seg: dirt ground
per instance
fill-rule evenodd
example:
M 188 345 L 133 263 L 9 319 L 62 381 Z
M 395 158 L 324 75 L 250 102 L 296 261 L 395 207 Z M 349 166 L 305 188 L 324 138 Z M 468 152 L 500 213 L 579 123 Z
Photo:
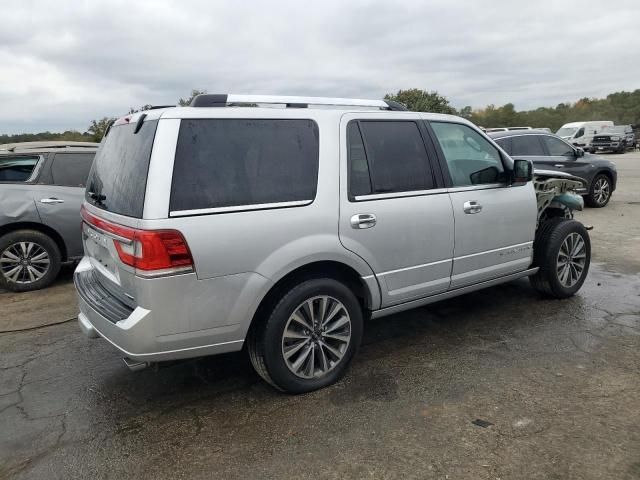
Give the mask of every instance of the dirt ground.
M 542 479 L 640 479 L 640 152 L 609 156 L 618 164 L 619 186 L 607 208 L 581 211 L 576 218 L 592 226 L 593 266 L 583 289 L 572 299 L 561 301 L 540 299 L 525 279 L 366 324 L 364 342 L 348 375 L 335 386 L 306 395 L 288 396 L 276 392 L 259 380 L 242 353 L 201 359 L 133 373 L 124 368 L 120 355 L 105 341 L 84 338 L 74 321 L 0 335 L 0 478 L 47 479 L 101 478 L 108 479 L 204 478 L 239 479 L 255 478 Z M 1 325 L 21 325 L 20 315 L 28 315 L 32 326 L 67 316 L 75 304 L 69 268 L 52 291 L 24 297 L 0 291 Z

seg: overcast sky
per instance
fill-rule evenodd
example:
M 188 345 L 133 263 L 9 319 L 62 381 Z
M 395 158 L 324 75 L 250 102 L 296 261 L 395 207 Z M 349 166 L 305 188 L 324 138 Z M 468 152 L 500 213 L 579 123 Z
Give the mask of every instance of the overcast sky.
M 126 113 L 129 107 L 147 104 L 172 104 L 195 88 L 215 93 L 286 94 L 380 98 L 386 93 L 412 87 L 440 91 L 457 107 L 514 102 L 518 110 L 576 100 L 584 96 L 599 97 L 614 91 L 640 89 L 640 0 L 593 1 L 445 0 L 407 2 L 345 1 L 155 1 L 127 0 L 55 1 L 3 0 L 0 7 L 0 133 L 85 130 L 91 119 Z

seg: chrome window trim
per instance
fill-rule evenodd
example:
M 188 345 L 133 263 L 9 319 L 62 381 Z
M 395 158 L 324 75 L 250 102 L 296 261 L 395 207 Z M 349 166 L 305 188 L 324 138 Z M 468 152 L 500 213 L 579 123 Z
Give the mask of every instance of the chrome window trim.
M 505 183 L 492 183 L 494 184 L 471 185 L 467 186 L 453 187 L 447 189 L 447 193 L 454 193 L 468 191 L 480 190 L 500 188 L 506 188 L 510 186 Z
M 244 205 L 221 207 L 217 207 L 198 209 L 184 210 L 170 211 L 169 216 L 175 217 L 210 214 L 226 213 L 273 209 L 282 208 L 307 206 L 313 204 L 313 199 L 305 200 L 262 204 Z
M 353 197 L 353 200 L 357 202 L 362 201 L 384 200 L 385 199 L 401 198 L 423 196 L 447 193 L 447 188 L 439 188 L 437 189 L 423 190 L 413 191 L 399 192 L 395 192 L 372 194 L 361 195 Z

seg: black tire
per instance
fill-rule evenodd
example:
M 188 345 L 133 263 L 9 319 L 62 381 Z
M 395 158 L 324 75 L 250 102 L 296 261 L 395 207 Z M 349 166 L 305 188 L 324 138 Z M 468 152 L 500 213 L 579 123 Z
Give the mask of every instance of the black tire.
M 261 323 L 251 331 L 247 343 L 247 347 L 250 359 L 257 373 L 267 382 L 279 390 L 294 394 L 309 392 L 333 384 L 345 374 L 352 359 L 357 351 L 362 337 L 363 321 L 362 309 L 356 297 L 348 287 L 339 281 L 328 278 L 308 279 L 296 286 L 283 295 L 270 312 L 266 321 Z M 286 363 L 283 351 L 283 335 L 288 322 L 293 313 L 306 301 L 319 296 L 328 296 L 342 303 L 350 320 L 350 339 L 342 357 L 331 369 L 321 376 L 314 378 L 303 378 L 295 374 Z
M 541 225 L 538 230 L 534 244 L 534 265 L 540 269 L 535 275 L 529 277 L 532 287 L 540 293 L 546 296 L 559 299 L 571 297 L 581 288 L 587 276 L 590 264 L 591 247 L 588 232 L 584 226 L 578 221 L 559 218 L 552 218 Z M 560 278 L 558 261 L 561 247 L 567 238 L 576 233 L 584 243 L 584 262 L 581 273 L 574 284 L 567 285 Z
M 0 263 L 0 285 L 9 290 L 16 292 L 32 291 L 44 288 L 50 285 L 56 278 L 59 272 L 61 264 L 61 253 L 59 248 L 55 241 L 47 235 L 37 230 L 28 230 L 27 229 L 13 231 L 0 237 L 0 259 L 8 251 L 11 255 L 14 250 L 10 250 L 13 246 L 18 245 L 22 242 L 30 243 L 39 247 L 46 252 L 49 262 L 47 267 L 42 267 L 44 275 L 33 282 L 29 278 L 26 269 L 24 276 L 20 276 L 15 281 L 7 275 L 10 271 L 6 263 Z M 27 267 L 31 263 L 26 263 L 23 269 Z M 29 256 L 24 259 L 28 260 Z
M 596 208 L 602 208 L 608 204 L 612 195 L 612 186 L 610 178 L 605 174 L 598 174 L 593 179 L 589 188 L 589 192 L 585 197 L 585 202 L 589 207 Z M 605 182 L 607 186 L 607 194 L 604 198 L 600 196 L 598 192 L 602 187 L 603 184 L 600 182 Z

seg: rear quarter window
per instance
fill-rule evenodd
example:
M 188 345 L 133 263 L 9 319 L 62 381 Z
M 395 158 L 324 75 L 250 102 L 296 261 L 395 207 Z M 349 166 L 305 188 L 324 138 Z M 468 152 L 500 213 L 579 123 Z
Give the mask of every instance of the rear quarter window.
M 319 139 L 318 127 L 314 121 L 303 119 L 187 119 L 181 121 L 174 165 L 169 211 L 174 212 L 230 207 L 237 207 L 289 202 L 312 202 L 316 196 L 319 156 Z
M 0 182 L 25 182 L 30 178 L 40 158 L 39 156 L 0 156 Z

